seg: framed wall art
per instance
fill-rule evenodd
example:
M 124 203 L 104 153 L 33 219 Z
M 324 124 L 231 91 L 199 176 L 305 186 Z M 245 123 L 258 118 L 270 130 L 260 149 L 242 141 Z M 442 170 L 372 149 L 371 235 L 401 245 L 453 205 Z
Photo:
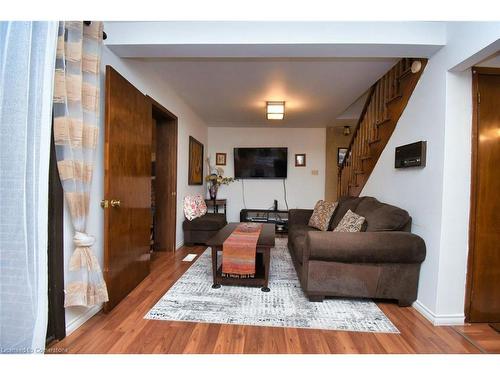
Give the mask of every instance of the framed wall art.
M 203 144 L 195 139 L 194 137 L 190 136 L 189 139 L 189 158 L 188 181 L 188 185 L 203 185 L 203 162 L 204 148 Z

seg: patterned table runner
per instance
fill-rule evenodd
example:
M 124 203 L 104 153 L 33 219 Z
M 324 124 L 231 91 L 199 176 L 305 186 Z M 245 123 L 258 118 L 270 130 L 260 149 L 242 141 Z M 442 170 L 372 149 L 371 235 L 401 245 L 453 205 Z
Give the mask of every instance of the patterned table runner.
M 256 268 L 256 247 L 263 225 L 259 223 L 240 223 L 231 234 L 223 243 L 222 266 L 222 276 L 226 277 L 245 278 L 251 278 L 255 276 Z

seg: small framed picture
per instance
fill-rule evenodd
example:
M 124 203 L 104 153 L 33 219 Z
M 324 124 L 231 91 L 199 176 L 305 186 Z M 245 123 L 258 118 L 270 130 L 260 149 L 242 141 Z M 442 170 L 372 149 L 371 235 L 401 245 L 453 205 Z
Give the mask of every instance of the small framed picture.
M 226 153 L 216 153 L 216 165 L 221 166 L 225 166 L 226 164 Z
M 305 167 L 306 165 L 306 154 L 295 154 L 295 166 L 298 167 Z
M 345 157 L 348 150 L 348 148 L 338 148 L 337 159 L 338 166 L 340 166 L 343 162 Z

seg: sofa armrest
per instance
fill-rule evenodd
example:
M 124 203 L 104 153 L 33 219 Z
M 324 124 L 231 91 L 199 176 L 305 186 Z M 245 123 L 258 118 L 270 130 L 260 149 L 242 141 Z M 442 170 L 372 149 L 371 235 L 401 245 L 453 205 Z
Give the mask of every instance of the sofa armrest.
M 307 233 L 306 246 L 304 253 L 304 261 L 311 260 L 319 260 L 340 262 L 347 263 L 405 263 L 409 264 L 418 263 L 422 263 L 425 258 L 426 251 L 425 243 L 421 237 L 411 233 L 398 231 L 386 232 L 360 232 L 354 233 L 332 232 L 311 232 Z
M 313 212 L 313 210 L 309 209 L 292 209 L 290 210 L 289 211 L 288 220 L 288 224 L 289 226 L 296 225 L 308 225 L 309 220 Z

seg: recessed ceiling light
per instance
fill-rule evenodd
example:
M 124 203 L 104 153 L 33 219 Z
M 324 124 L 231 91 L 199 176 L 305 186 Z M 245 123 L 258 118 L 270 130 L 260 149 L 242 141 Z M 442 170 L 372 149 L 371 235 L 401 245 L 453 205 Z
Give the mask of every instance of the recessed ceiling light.
M 267 102 L 266 103 L 267 115 L 267 119 L 270 120 L 283 120 L 284 117 L 285 103 L 284 101 L 269 101 Z

